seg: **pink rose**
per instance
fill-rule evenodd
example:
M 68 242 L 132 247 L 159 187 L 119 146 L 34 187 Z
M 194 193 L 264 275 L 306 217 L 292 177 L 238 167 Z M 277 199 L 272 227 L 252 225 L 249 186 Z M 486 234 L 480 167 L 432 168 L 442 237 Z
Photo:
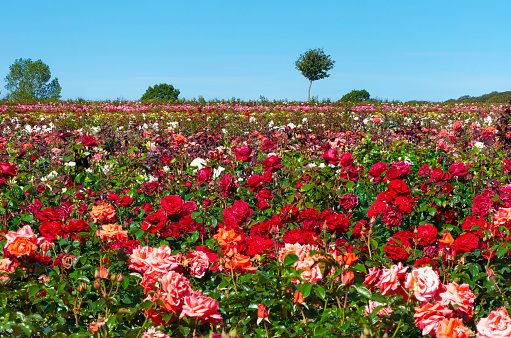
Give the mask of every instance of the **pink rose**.
M 457 311 L 465 313 L 470 319 L 473 314 L 474 310 L 474 306 L 475 296 L 470 289 L 468 284 L 462 284 L 460 285 L 455 282 L 451 282 L 447 287 L 446 291 L 440 294 L 441 299 L 440 303 L 446 306 L 450 303 L 458 306 Z
M 372 267 L 374 268 L 369 268 L 369 272 L 368 273 L 365 277 L 365 279 L 363 283 L 367 285 L 372 285 L 376 283 L 379 278 L 381 274 L 381 271 L 376 267 Z
M 180 312 L 185 301 L 186 297 L 190 296 L 192 290 L 189 280 L 179 273 L 172 271 L 170 271 L 162 277 L 161 284 L 161 292 L 162 290 L 161 298 L 167 311 L 175 313 Z
M 412 272 L 408 274 L 407 279 L 405 283 L 405 287 L 414 290 L 414 294 L 416 299 L 423 302 L 428 301 L 437 297 L 442 285 L 438 275 L 431 267 L 427 266 L 425 267 L 417 268 L 413 268 Z
M 210 263 L 210 261 L 206 253 L 202 251 L 193 251 L 188 255 L 192 258 L 190 263 L 191 269 L 190 274 L 196 278 L 202 278 L 205 274 L 209 267 Z
M 386 305 L 375 301 L 369 300 L 368 305 L 365 306 L 364 311 L 365 315 L 367 316 L 372 313 L 372 311 L 378 307 L 379 306 Z M 376 313 L 380 316 L 390 315 L 392 313 L 392 309 L 389 307 L 383 307 Z
M 179 317 L 181 319 L 186 316 L 189 317 L 194 317 L 200 319 L 205 322 L 215 325 L 222 321 L 222 317 L 218 312 L 218 302 L 212 298 L 198 295 L 192 295 L 184 299 L 184 303 L 182 307 L 182 311 Z
M 453 311 L 447 307 L 439 303 L 431 304 L 433 303 L 425 303 L 419 308 L 415 308 L 416 313 L 414 315 L 415 321 L 415 325 L 421 329 L 424 336 L 431 332 L 435 332 L 441 321 L 445 318 L 451 318 L 453 315 Z
M 492 311 L 488 317 L 482 318 L 480 320 L 476 325 L 478 338 L 511 338 L 511 319 L 508 314 L 505 308 L 503 306 L 497 310 Z

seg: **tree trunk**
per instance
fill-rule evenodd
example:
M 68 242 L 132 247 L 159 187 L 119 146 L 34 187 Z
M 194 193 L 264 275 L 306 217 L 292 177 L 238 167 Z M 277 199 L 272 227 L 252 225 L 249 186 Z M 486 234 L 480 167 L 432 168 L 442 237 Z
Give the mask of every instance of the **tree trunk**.
M 312 83 L 312 81 L 310 81 L 310 83 L 308 91 L 308 98 L 307 102 L 310 102 L 310 91 Z

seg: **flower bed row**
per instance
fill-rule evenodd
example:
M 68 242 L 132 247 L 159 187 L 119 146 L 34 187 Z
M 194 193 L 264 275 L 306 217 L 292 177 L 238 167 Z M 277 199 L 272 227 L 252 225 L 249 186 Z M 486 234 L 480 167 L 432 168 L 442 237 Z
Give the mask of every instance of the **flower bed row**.
M 122 337 L 349 336 L 407 336 L 468 337 L 473 333 L 481 337 L 511 337 L 508 291 L 511 272 L 508 267 L 511 211 L 510 110 L 503 106 L 375 105 L 211 104 L 155 105 L 69 102 L 1 105 L 0 140 L 0 216 L 3 256 L 0 260 L 0 335 L 51 337 Z

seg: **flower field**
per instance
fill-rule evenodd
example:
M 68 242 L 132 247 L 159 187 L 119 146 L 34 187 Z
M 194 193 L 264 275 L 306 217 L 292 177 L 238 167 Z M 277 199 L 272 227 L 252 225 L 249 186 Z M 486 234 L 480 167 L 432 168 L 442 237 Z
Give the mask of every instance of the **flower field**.
M 511 179 L 511 110 L 499 105 L 384 104 L 312 104 L 240 102 L 201 104 L 194 102 L 168 104 L 62 102 L 0 105 L 0 281 L 0 337 L 423 337 L 511 337 L 510 299 Z

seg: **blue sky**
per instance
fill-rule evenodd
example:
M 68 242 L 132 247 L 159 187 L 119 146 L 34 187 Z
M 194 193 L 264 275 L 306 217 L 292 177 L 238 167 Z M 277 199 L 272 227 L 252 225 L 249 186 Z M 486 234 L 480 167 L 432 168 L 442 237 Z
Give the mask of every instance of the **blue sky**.
M 0 70 L 1 96 L 6 93 L 4 79 L 12 63 L 20 58 L 40 59 L 50 66 L 53 78 L 57 76 L 62 87 L 62 99 L 139 99 L 148 87 L 160 83 L 169 83 L 181 91 L 181 98 L 229 99 L 256 100 L 262 95 L 270 99 L 307 100 L 308 82 L 293 65 L 299 55 L 311 48 L 321 48 L 336 61 L 330 77 L 313 82 L 311 96 L 336 100 L 353 89 L 365 89 L 374 97 L 392 100 L 420 100 L 441 101 L 466 95 L 477 96 L 493 91 L 511 91 L 511 0 L 493 1 L 385 1 L 377 0 L 355 1 L 275 1 L 128 1 L 2 1 Z

